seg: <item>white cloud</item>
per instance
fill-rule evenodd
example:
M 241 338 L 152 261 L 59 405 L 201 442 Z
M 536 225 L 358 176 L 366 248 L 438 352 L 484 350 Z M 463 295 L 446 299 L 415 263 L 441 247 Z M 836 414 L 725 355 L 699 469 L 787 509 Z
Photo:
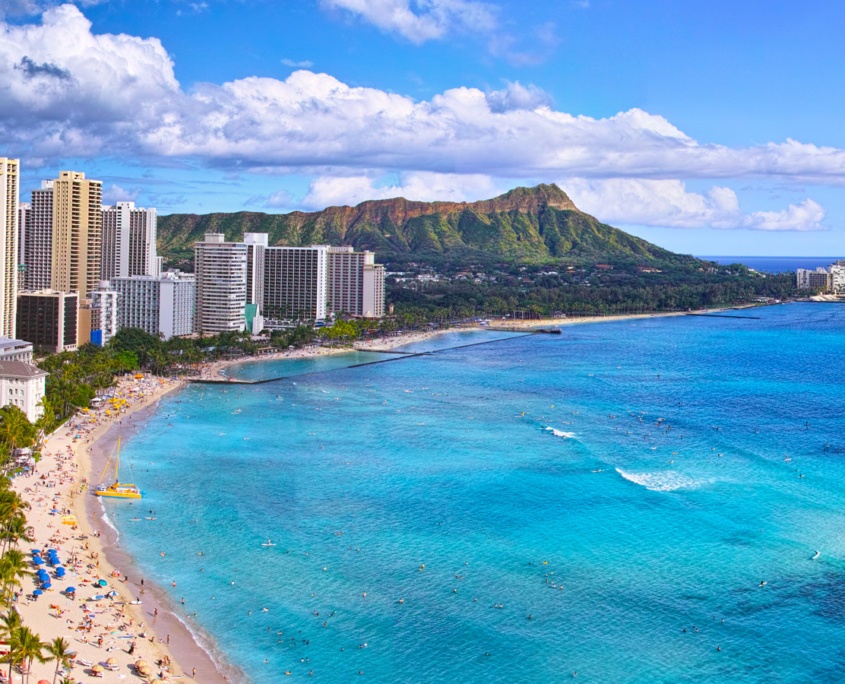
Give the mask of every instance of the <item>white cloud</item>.
M 284 58 L 280 60 L 283 65 L 294 68 L 310 68 L 313 66 L 313 62 L 306 60 L 298 61 L 287 58 Z
M 807 231 L 824 230 L 825 209 L 812 199 L 806 199 L 798 204 L 791 204 L 783 211 L 761 211 L 746 213 L 742 211 L 736 194 L 731 188 L 715 186 L 706 193 L 689 192 L 684 183 L 678 180 L 623 179 L 593 179 L 571 178 L 558 181 L 580 209 L 608 223 L 680 228 L 748 229 L 770 231 Z
M 141 192 L 141 188 L 126 189 L 116 184 L 113 184 L 103 190 L 103 203 L 108 205 L 123 201 L 135 201 Z
M 330 9 L 342 10 L 374 25 L 384 31 L 397 34 L 414 43 L 419 44 L 432 40 L 443 38 L 446 34 L 456 31 L 473 30 L 482 32 L 492 30 L 496 24 L 494 8 L 488 3 L 469 0 L 320 0 L 323 6 Z
M 601 119 L 557 111 L 546 93 L 532 84 L 512 83 L 492 93 L 469 87 L 451 89 L 423 101 L 373 88 L 352 87 L 329 75 L 299 69 L 283 80 L 249 77 L 221 84 L 201 83 L 186 91 L 175 79 L 173 62 L 158 39 L 95 33 L 78 8 L 68 4 L 45 11 L 40 24 L 0 24 L 0 134 L 5 154 L 41 161 L 108 154 L 155 160 L 197 161 L 244 171 L 319 173 L 334 180 L 316 182 L 309 195 L 311 204 L 354 201 L 363 192 L 389 192 L 371 179 L 393 172 L 401 177 L 392 194 L 414 194 L 421 199 L 461 197 L 469 193 L 481 177 L 516 179 L 581 178 L 585 197 L 611 197 L 596 190 L 600 180 L 617 194 L 643 195 L 629 207 L 642 213 L 639 223 L 799 230 L 822 225 L 823 208 L 808 199 L 782 211 L 744 214 L 730 205 L 737 199 L 731 190 L 716 188 L 705 194 L 688 193 L 676 179 L 763 179 L 845 186 L 845 150 L 789 140 L 739 149 L 695 140 L 660 115 L 633 109 Z M 382 1 L 416 10 L 418 17 L 437 16 L 436 9 L 469 7 L 471 3 Z M 607 215 L 601 217 L 633 224 L 632 213 Z M 450 179 L 438 188 L 434 179 Z
M 517 81 L 510 83 L 502 90 L 488 92 L 486 98 L 491 112 L 500 113 L 516 110 L 534 110 L 540 107 L 549 107 L 553 103 L 550 95 L 536 86 L 531 84 L 524 86 Z
M 460 202 L 492 197 L 502 191 L 489 176 L 479 175 L 440 174 L 423 172 L 402 174 L 398 184 L 380 184 L 375 177 L 362 175 L 348 176 L 324 176 L 313 180 L 302 204 L 304 208 L 319 210 L 328 206 L 355 205 L 366 200 L 400 198 L 416 201 L 447 201 Z

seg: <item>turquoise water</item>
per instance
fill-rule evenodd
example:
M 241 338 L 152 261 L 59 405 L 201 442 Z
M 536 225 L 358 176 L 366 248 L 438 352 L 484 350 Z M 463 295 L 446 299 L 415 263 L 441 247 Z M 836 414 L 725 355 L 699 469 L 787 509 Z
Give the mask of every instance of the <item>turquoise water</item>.
M 256 684 L 278 682 L 283 671 L 325 682 L 553 682 L 572 677 L 591 682 L 834 682 L 845 673 L 845 391 L 845 306 L 796 304 L 755 310 L 761 320 L 677 317 L 567 327 L 561 336 L 524 336 L 381 364 L 339 370 L 254 386 L 196 386 L 163 401 L 160 411 L 123 450 L 158 520 L 123 524 L 138 507 L 110 501 L 122 539 L 147 576 L 167 589 L 190 623 L 213 635 L 228 660 L 239 665 Z

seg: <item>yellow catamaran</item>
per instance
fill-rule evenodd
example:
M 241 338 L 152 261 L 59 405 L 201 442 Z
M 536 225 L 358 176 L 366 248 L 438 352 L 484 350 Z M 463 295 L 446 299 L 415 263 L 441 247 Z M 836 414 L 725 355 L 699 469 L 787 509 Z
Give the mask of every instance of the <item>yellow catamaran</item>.
M 101 476 L 100 481 L 94 491 L 95 496 L 118 498 L 125 498 L 138 499 L 142 498 L 142 494 L 139 488 L 135 484 L 127 483 L 120 483 L 119 478 L 120 448 L 120 438 L 118 438 L 115 451 L 108 460 Z M 107 486 L 101 483 L 109 470 L 113 460 L 114 462 L 114 483 Z

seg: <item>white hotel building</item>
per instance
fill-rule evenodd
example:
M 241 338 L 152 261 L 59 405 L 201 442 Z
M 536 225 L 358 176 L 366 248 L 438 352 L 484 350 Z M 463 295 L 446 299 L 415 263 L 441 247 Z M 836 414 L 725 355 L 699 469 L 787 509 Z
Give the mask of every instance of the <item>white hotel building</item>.
M 113 206 L 103 206 L 101 278 L 107 280 L 117 277 L 126 277 L 138 275 L 157 276 L 159 267 L 156 252 L 157 218 L 156 209 L 136 208 L 134 202 L 118 202 Z
M 247 244 L 224 242 L 224 235 L 219 233 L 210 233 L 205 235 L 205 240 L 194 244 L 196 288 L 194 330 L 201 334 L 216 334 L 229 331 L 242 332 L 246 326 L 245 314 L 247 271 Z
M 195 286 L 194 275 L 175 272 L 165 272 L 159 277 L 141 275 L 114 279 L 113 286 L 120 296 L 119 316 L 119 328 L 138 328 L 150 334 L 158 336 L 166 340 L 174 336 L 191 335 L 194 326 Z

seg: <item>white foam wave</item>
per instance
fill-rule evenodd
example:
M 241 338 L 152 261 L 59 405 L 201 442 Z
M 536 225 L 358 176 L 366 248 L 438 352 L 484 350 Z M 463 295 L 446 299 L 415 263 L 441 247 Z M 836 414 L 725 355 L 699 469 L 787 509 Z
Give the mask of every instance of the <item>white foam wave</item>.
M 667 492 L 682 489 L 694 489 L 706 482 L 698 480 L 674 471 L 666 471 L 639 473 L 627 472 L 616 467 L 616 472 L 620 474 L 623 478 L 631 482 L 644 487 L 651 491 Z
M 244 675 L 238 668 L 228 662 L 212 637 L 206 632 L 191 624 L 181 615 L 175 610 L 170 610 L 171 614 L 182 624 L 197 646 L 208 655 L 216 669 L 230 681 L 237 681 Z
M 550 426 L 543 428 L 547 431 L 550 431 L 556 437 L 567 439 L 574 439 L 576 436 L 574 432 L 569 432 L 558 430 Z
M 118 544 L 120 539 L 120 534 L 117 528 L 113 523 L 110 518 L 107 512 L 102 498 L 98 498 L 97 500 L 100 506 L 102 513 L 102 518 L 105 523 L 114 531 L 115 535 L 115 544 Z

